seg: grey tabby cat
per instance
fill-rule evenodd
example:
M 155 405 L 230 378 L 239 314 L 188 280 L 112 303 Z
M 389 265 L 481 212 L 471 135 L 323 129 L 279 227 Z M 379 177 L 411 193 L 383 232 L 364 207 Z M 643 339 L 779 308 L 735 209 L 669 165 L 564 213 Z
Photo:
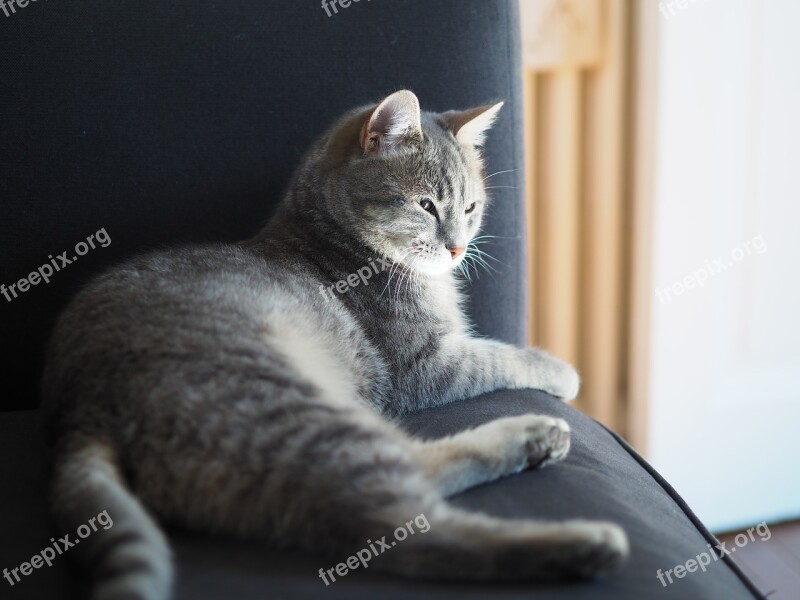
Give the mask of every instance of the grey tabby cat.
M 569 400 L 577 395 L 580 380 L 573 367 L 534 348 L 521 349 L 469 335 L 455 273 L 481 224 L 488 202 L 479 147 L 503 103 L 460 112 L 422 113 L 414 93 L 399 90 L 378 104 L 349 112 L 314 145 L 297 172 L 273 220 L 253 239 L 240 244 L 182 248 L 135 258 L 95 280 L 76 297 L 59 320 L 49 350 L 42 390 L 57 447 L 53 499 L 60 526 L 67 531 L 106 509 L 115 525 L 86 539 L 79 549 L 96 573 L 93 599 L 160 599 L 170 597 L 172 573 L 169 547 L 153 516 L 194 530 L 263 538 L 277 545 L 325 552 L 342 559 L 422 512 L 431 525 L 428 533 L 411 537 L 374 561 L 374 567 L 410 576 L 494 580 L 585 577 L 616 569 L 629 552 L 625 533 L 613 523 L 581 521 L 554 523 L 499 519 L 455 509 L 444 498 L 496 478 L 563 460 L 570 446 L 569 428 L 563 420 L 535 415 L 505 418 L 436 442 L 411 438 L 391 421 L 395 416 L 502 388 L 536 388 Z M 372 269 L 371 281 L 341 293 L 330 285 L 387 256 L 394 257 L 390 269 Z

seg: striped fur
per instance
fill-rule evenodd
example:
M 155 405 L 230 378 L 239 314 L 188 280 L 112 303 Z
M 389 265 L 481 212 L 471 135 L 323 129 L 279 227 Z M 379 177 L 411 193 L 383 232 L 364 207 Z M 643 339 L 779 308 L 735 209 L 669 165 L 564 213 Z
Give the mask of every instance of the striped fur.
M 135 258 L 96 279 L 73 300 L 58 322 L 50 344 L 42 389 L 57 451 L 53 491 L 54 511 L 65 532 L 90 515 L 107 509 L 116 525 L 87 539 L 80 553 L 95 574 L 95 600 L 169 599 L 171 572 L 168 546 L 154 518 L 202 531 L 262 538 L 280 546 L 326 552 L 341 559 L 423 512 L 432 526 L 375 560 L 375 567 L 412 576 L 493 579 L 556 578 L 593 575 L 616 568 L 628 553 L 625 535 L 615 524 L 591 522 L 544 523 L 504 521 L 451 508 L 445 498 L 477 484 L 563 459 L 569 448 L 569 429 L 562 420 L 533 415 L 503 419 L 447 439 L 428 442 L 410 438 L 392 423 L 398 415 L 500 388 L 538 388 L 568 399 L 578 394 L 578 376 L 570 366 L 536 349 L 522 349 L 470 336 L 455 273 L 464 257 L 453 259 L 447 248 L 465 246 L 477 233 L 488 202 L 479 151 L 458 138 L 459 128 L 471 123 L 468 138 L 480 140 L 498 106 L 465 113 L 415 114 L 409 92 L 380 106 L 399 113 L 374 118 L 375 106 L 352 111 L 319 140 L 301 165 L 274 219 L 256 238 L 239 244 L 181 248 Z M 385 255 L 394 257 L 391 267 L 342 292 L 319 293 Z M 424 198 L 433 198 L 435 212 L 420 207 Z

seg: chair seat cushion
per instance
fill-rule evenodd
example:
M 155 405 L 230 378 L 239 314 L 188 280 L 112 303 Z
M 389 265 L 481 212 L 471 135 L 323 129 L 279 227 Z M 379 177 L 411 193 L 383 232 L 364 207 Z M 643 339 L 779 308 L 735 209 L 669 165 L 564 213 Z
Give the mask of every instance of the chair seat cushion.
M 278 552 L 261 543 L 211 537 L 183 531 L 170 531 L 178 566 L 177 599 L 186 600 L 229 598 L 244 600 L 269 598 L 388 599 L 425 598 L 463 600 L 469 598 L 591 600 L 670 598 L 688 600 L 761 598 L 755 588 L 727 558 L 712 562 L 705 572 L 695 571 L 663 587 L 655 573 L 668 570 L 708 550 L 708 545 L 716 543 L 667 483 L 617 437 L 581 413 L 543 393 L 527 390 L 496 392 L 405 417 L 403 424 L 407 430 L 427 438 L 437 438 L 505 416 L 536 413 L 566 418 L 572 429 L 572 449 L 566 461 L 539 471 L 529 471 L 469 490 L 451 500 L 460 507 L 504 517 L 562 520 L 576 518 L 611 520 L 623 525 L 631 540 L 631 558 L 622 573 L 595 581 L 568 583 L 483 584 L 410 580 L 358 569 L 325 588 L 317 570 L 332 567 L 332 558 Z M 47 515 L 45 459 L 35 412 L 0 414 L 0 449 L 2 453 L 0 500 L 0 567 L 13 568 L 43 549 L 55 535 Z M 68 560 L 61 556 L 52 567 L 39 569 L 12 587 L 3 579 L 4 598 L 80 598 L 79 579 Z

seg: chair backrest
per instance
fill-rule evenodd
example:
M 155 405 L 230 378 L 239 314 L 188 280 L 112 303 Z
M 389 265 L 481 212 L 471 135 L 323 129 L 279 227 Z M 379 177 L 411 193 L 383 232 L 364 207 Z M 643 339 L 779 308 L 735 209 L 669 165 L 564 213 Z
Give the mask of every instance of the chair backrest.
M 3 410 L 36 407 L 43 346 L 58 312 L 80 284 L 99 271 L 133 253 L 180 242 L 242 239 L 253 235 L 268 218 L 293 169 L 311 141 L 343 111 L 404 87 L 416 91 L 425 110 L 467 108 L 501 98 L 508 101 L 487 143 L 488 166 L 495 171 L 516 169 L 492 178 L 494 206 L 485 232 L 498 237 L 486 248 L 496 259 L 496 273 L 484 272 L 472 288 L 469 309 L 481 333 L 521 344 L 525 334 L 524 203 L 518 15 L 517 0 L 336 0 L 247 1 L 169 0 L 50 2 L 32 1 L 0 17 L 0 282 L 7 287 L 0 297 L 0 392 Z

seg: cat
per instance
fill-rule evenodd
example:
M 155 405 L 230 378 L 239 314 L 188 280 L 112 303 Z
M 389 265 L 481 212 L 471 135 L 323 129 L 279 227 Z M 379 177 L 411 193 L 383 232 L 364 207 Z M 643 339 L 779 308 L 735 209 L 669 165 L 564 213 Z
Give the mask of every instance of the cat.
M 156 518 L 198 531 L 261 538 L 276 545 L 344 557 L 422 513 L 431 527 L 376 559 L 373 568 L 416 577 L 503 580 L 590 577 L 618 569 L 628 555 L 627 535 L 614 523 L 584 521 L 544 522 L 499 519 L 456 509 L 445 499 L 473 486 L 530 468 L 540 468 L 564 459 L 570 447 L 570 432 L 565 420 L 531 414 L 500 419 L 444 439 L 427 441 L 410 437 L 395 424 L 397 416 L 502 388 L 536 388 L 566 400 L 577 396 L 580 377 L 570 365 L 535 348 L 519 348 L 474 336 L 460 307 L 459 271 L 488 207 L 481 146 L 503 103 L 439 114 L 423 112 L 414 93 L 403 89 L 375 104 L 350 111 L 314 144 L 295 173 L 274 217 L 257 236 L 241 243 L 186 247 L 136 257 L 99 277 L 79 292 L 58 320 L 47 353 L 41 390 L 54 446 L 53 505 L 57 522 L 66 531 L 105 509 L 114 520 L 114 527 L 86 539 L 79 550 L 94 568 L 94 600 L 170 598 L 173 577 L 169 547 Z M 320 294 L 366 267 L 372 271 L 369 281 Z

